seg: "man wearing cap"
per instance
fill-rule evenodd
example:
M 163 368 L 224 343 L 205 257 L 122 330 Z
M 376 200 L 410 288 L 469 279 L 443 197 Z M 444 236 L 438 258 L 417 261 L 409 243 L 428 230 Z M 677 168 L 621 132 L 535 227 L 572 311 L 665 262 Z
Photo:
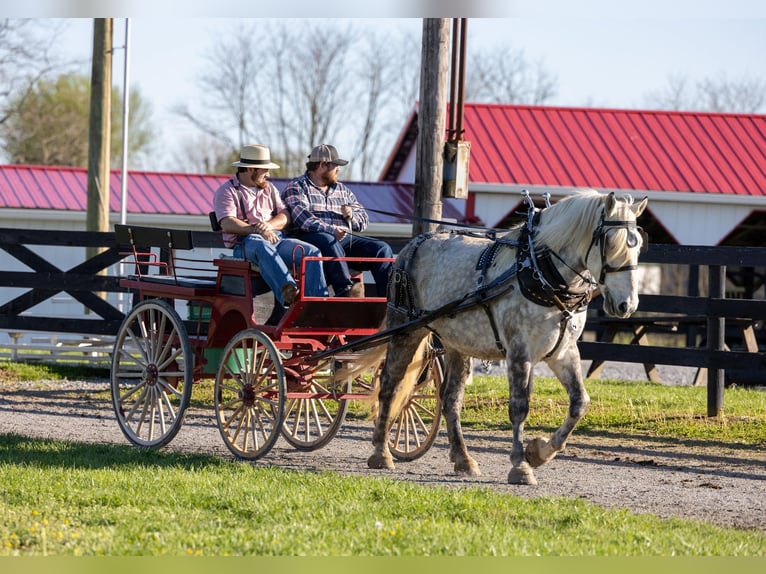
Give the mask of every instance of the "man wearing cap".
M 369 222 L 368 214 L 351 190 L 338 180 L 338 167 L 347 165 L 348 161 L 340 158 L 335 146 L 322 144 L 313 148 L 306 164 L 306 172 L 289 183 L 283 193 L 283 199 L 290 212 L 293 224 L 289 229 L 290 234 L 318 247 L 325 257 L 337 257 L 392 258 L 392 249 L 386 242 L 355 234 L 366 229 Z M 336 296 L 363 296 L 351 279 L 347 261 L 325 261 L 324 268 L 327 281 L 332 287 Z M 388 261 L 374 262 L 352 262 L 355 268 L 370 271 L 376 284 L 377 296 L 386 297 L 387 283 L 392 264 Z
M 258 265 L 261 275 L 273 292 L 277 300 L 285 306 L 291 305 L 297 295 L 298 287 L 287 266 L 292 267 L 295 256 L 295 267 L 300 269 L 301 256 L 322 256 L 317 247 L 296 239 L 282 236 L 282 231 L 290 222 L 290 217 L 277 189 L 268 179 L 269 169 L 278 169 L 279 165 L 271 162 L 269 147 L 253 144 L 242 147 L 240 160 L 231 164 L 237 167 L 236 174 L 218 188 L 214 195 L 214 210 L 223 232 L 222 238 L 226 246 L 232 248 L 235 257 L 241 257 Z M 304 282 L 305 296 L 328 296 L 328 290 L 320 261 L 307 261 Z M 297 245 L 303 249 L 294 249 Z

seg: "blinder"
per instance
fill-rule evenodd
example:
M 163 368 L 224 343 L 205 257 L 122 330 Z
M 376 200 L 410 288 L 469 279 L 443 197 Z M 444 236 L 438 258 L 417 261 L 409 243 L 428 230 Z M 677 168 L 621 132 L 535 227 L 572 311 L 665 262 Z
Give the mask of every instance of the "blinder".
M 628 248 L 635 248 L 641 240 L 640 253 L 646 252 L 648 248 L 648 234 L 634 221 L 621 220 L 605 221 L 603 211 L 602 213 L 602 219 L 599 225 L 594 231 L 593 237 L 590 246 L 586 255 L 586 261 L 590 253 L 591 248 L 597 243 L 599 244 L 602 266 L 599 283 L 603 284 L 607 273 L 612 273 L 635 270 L 638 265 L 627 265 L 619 267 L 613 267 L 608 264 L 606 250 L 608 239 L 610 233 L 619 229 L 625 229 L 627 232 L 626 244 Z

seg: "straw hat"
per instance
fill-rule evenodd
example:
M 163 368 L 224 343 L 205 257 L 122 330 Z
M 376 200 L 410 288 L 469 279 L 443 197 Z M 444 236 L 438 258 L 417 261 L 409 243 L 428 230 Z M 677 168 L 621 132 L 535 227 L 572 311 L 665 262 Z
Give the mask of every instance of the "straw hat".
M 271 162 L 269 148 L 258 144 L 244 145 L 241 151 L 241 156 L 239 161 L 232 163 L 232 166 L 257 168 L 264 169 L 277 169 L 281 166 Z

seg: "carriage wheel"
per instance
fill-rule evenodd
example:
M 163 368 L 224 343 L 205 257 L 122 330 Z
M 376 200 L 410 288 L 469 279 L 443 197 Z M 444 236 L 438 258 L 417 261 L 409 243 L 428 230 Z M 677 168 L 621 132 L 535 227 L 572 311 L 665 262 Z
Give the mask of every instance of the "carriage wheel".
M 302 451 L 312 451 L 323 447 L 335 436 L 343 424 L 348 408 L 348 400 L 334 398 L 334 396 L 351 392 L 351 382 L 333 384 L 334 360 L 330 359 L 326 364 L 320 365 L 309 381 L 302 382 L 300 392 L 306 394 L 321 394 L 330 396 L 319 398 L 305 398 L 301 397 L 287 399 L 282 434 L 286 441 L 295 448 Z
M 236 457 L 249 460 L 257 460 L 269 452 L 278 438 L 284 410 L 285 390 L 284 370 L 279 353 L 270 338 L 259 330 L 251 329 L 239 332 L 226 346 L 217 373 L 214 390 L 215 409 L 218 428 L 227 447 Z
M 397 459 L 403 461 L 411 461 L 419 458 L 428 451 L 437 437 L 440 429 L 442 404 L 440 392 L 444 374 L 444 359 L 442 353 L 432 347 L 426 350 L 428 357 L 419 376 L 418 381 L 411 395 L 405 403 L 400 413 L 394 420 L 389 433 L 389 447 L 392 455 Z
M 160 299 L 144 300 L 134 306 L 121 325 L 114 344 L 111 373 L 111 390 L 113 407 L 122 432 L 133 444 L 143 447 L 160 447 L 169 443 L 178 432 L 183 422 L 185 412 L 190 402 L 193 378 L 193 354 L 184 323 L 170 304 Z

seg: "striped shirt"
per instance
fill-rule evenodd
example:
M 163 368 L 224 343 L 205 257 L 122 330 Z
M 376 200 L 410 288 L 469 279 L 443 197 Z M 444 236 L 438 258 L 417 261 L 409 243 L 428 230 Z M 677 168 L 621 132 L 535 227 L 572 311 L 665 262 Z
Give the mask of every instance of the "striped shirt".
M 324 232 L 333 234 L 336 227 L 349 227 L 341 213 L 341 207 L 350 204 L 353 208 L 353 215 L 351 223 L 352 231 L 364 231 L 369 223 L 368 214 L 351 190 L 342 183 L 338 182 L 328 187 L 326 192 L 315 185 L 306 173 L 291 181 L 282 193 L 282 199 L 290 211 L 293 231 L 299 229 L 305 232 Z

